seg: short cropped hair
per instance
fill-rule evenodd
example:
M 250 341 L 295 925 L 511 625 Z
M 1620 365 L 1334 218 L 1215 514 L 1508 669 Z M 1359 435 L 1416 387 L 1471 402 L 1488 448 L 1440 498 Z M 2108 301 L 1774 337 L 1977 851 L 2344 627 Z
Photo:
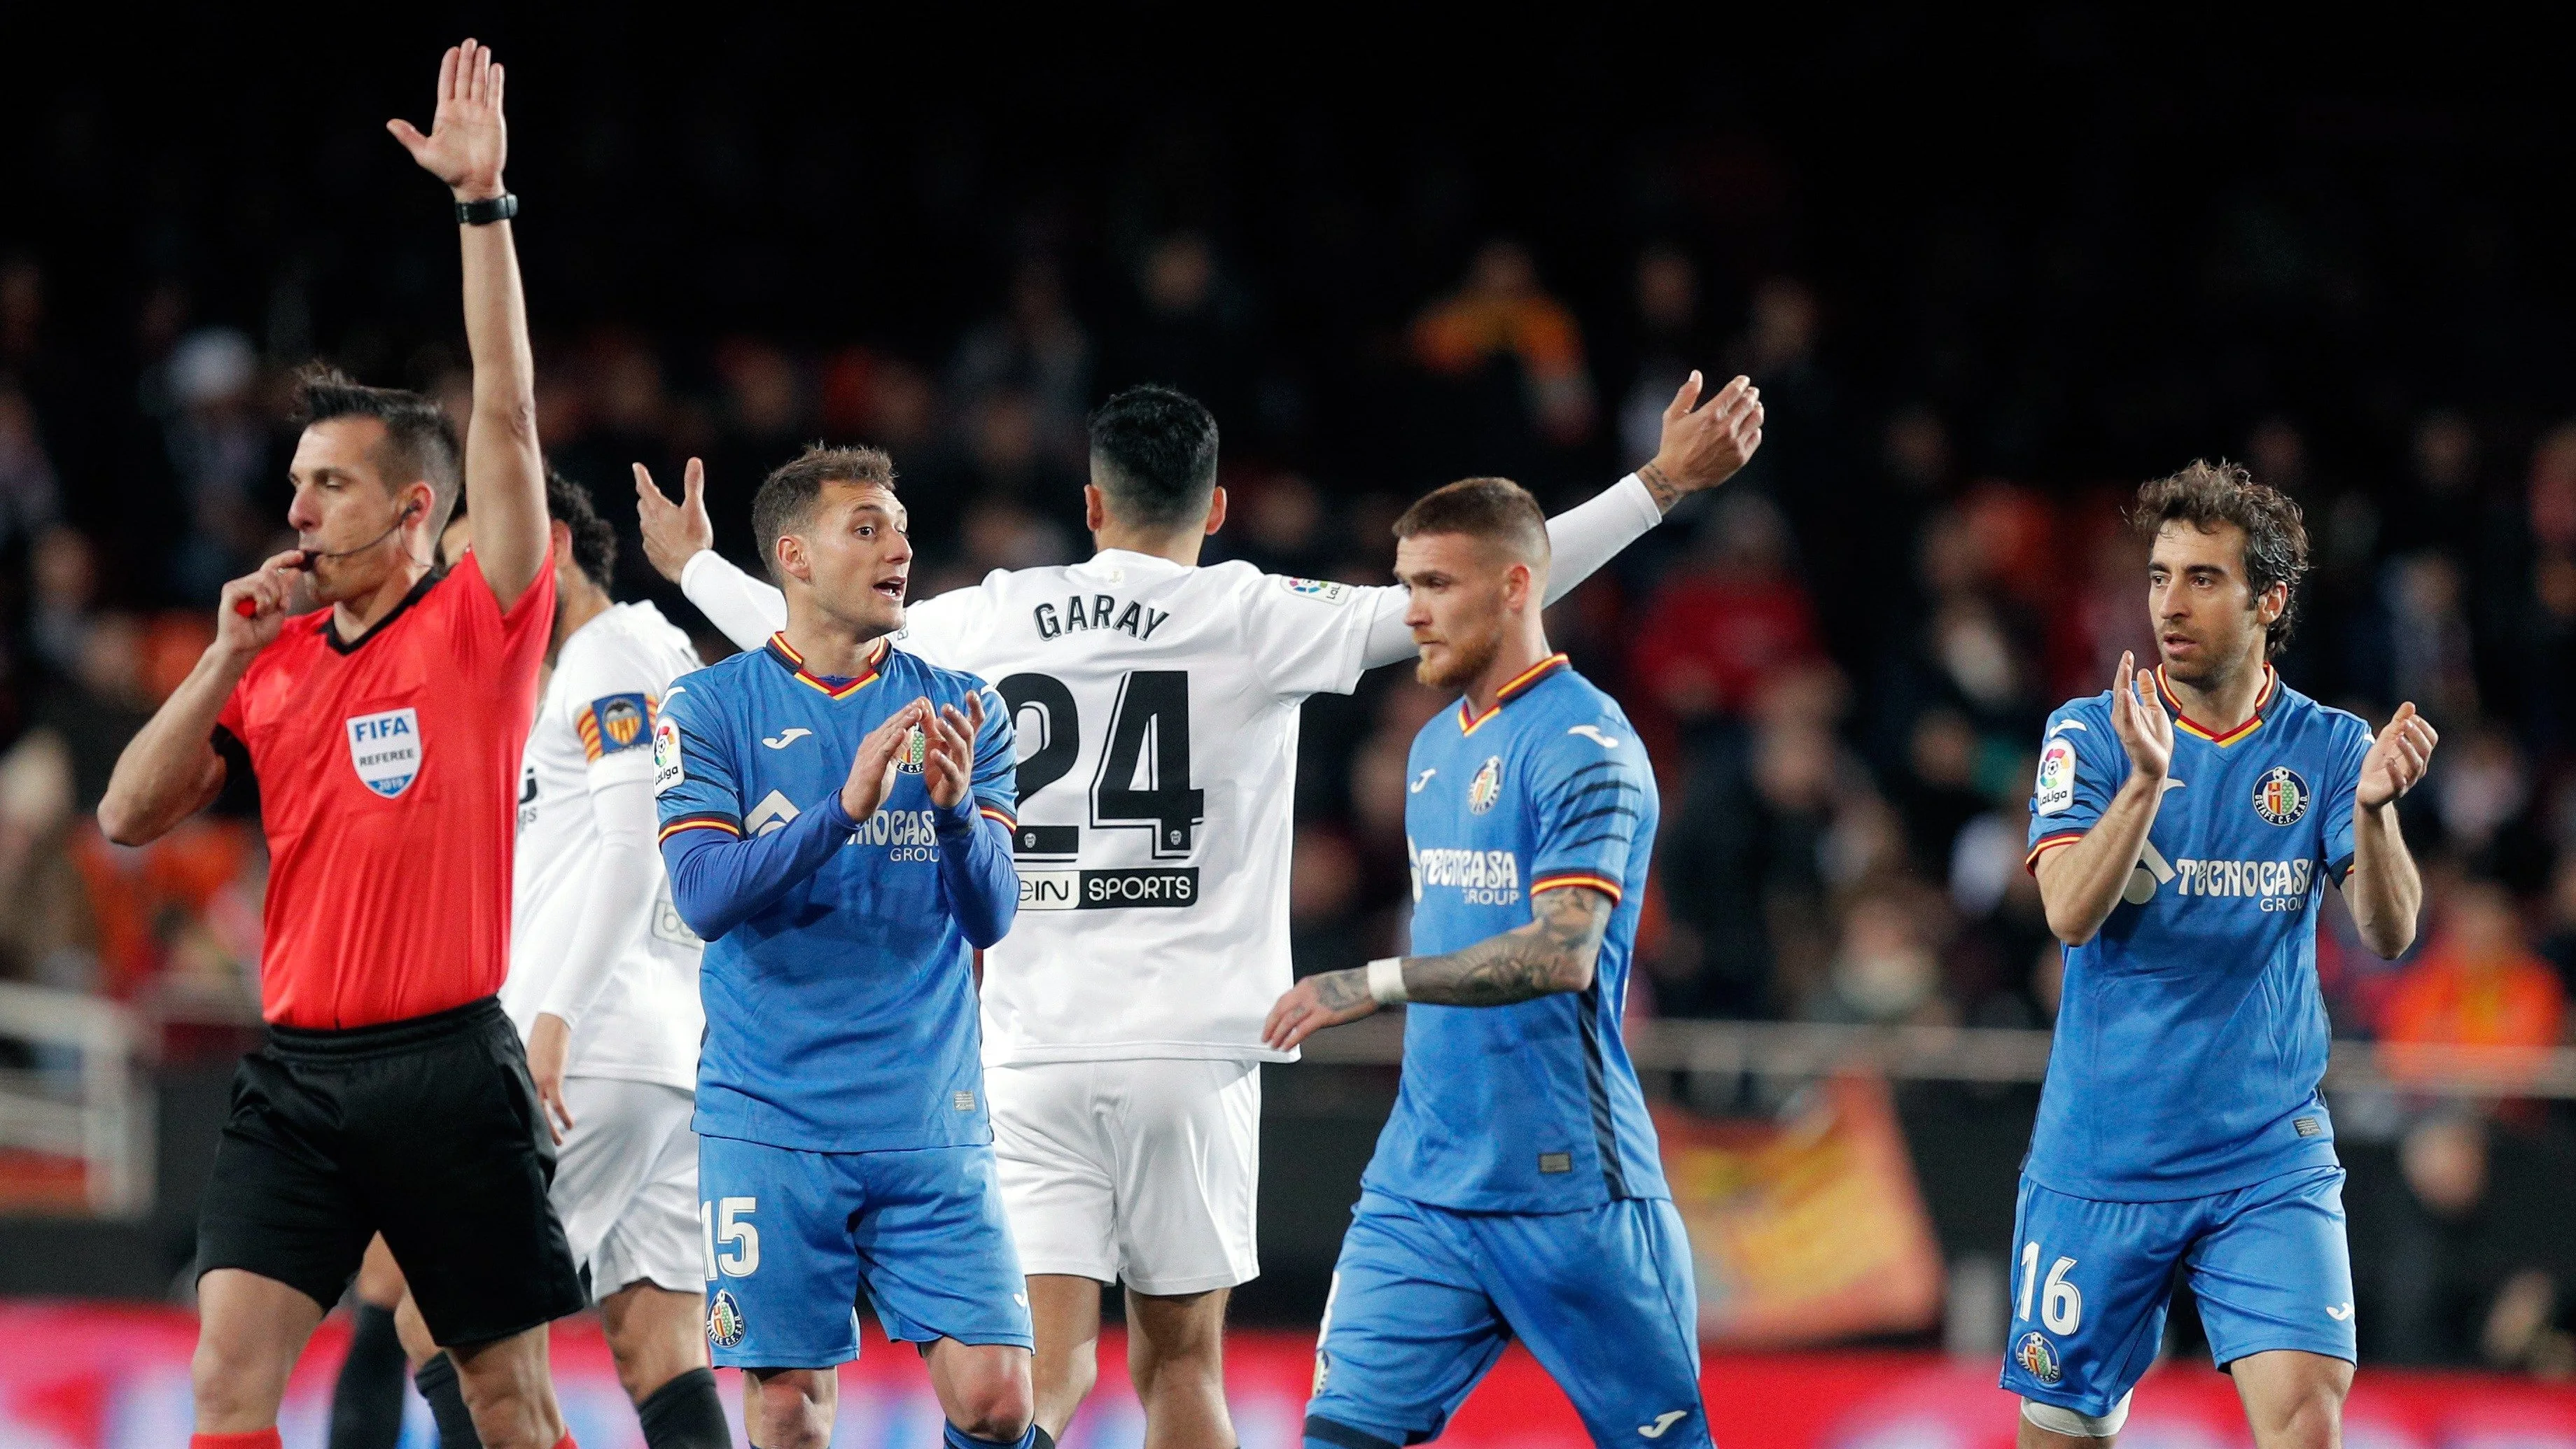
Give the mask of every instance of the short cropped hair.
M 603 591 L 611 590 L 617 551 L 615 528 L 597 514 L 589 489 L 549 467 L 546 478 L 546 497 L 549 520 L 565 524 L 570 534 L 572 561 L 580 572 Z
M 2296 502 L 2277 489 L 2255 481 L 2241 464 L 2195 460 L 2177 473 L 2141 485 L 2129 514 L 2133 528 L 2150 539 L 2169 522 L 2185 522 L 2206 534 L 2224 523 L 2238 526 L 2245 538 L 2243 566 L 2250 590 L 2259 596 L 2278 584 L 2289 590 L 2283 613 L 2267 627 L 2266 658 L 2276 658 L 2286 649 L 2298 621 L 2299 587 L 2309 569 L 2309 547 L 2301 510 Z
M 1416 501 L 1396 521 L 1393 532 L 1398 540 L 1431 534 L 1462 534 L 1494 543 L 1521 562 L 1543 567 L 1551 558 L 1545 513 L 1533 495 L 1516 482 L 1500 477 L 1473 477 L 1446 484 Z
M 805 526 L 825 484 L 834 482 L 896 490 L 896 474 L 888 453 L 873 447 L 829 447 L 817 443 L 767 476 L 757 492 L 752 507 L 753 526 L 762 557 L 774 577 L 778 572 L 775 547 L 780 537 Z
M 1173 388 L 1150 384 L 1130 387 L 1109 398 L 1089 419 L 1089 446 L 1099 484 L 1108 496 L 1112 512 L 1124 523 L 1147 529 L 1178 528 L 1197 522 L 1205 515 L 1217 478 L 1219 435 L 1216 420 L 1204 405 Z
M 315 362 L 296 374 L 293 418 L 299 429 L 339 418 L 370 417 L 381 423 L 385 436 L 372 458 L 390 490 L 417 480 L 429 482 L 434 492 L 430 530 L 433 537 L 442 531 L 458 499 L 462 482 L 462 446 L 453 421 L 433 399 L 412 391 L 364 386 L 328 364 Z

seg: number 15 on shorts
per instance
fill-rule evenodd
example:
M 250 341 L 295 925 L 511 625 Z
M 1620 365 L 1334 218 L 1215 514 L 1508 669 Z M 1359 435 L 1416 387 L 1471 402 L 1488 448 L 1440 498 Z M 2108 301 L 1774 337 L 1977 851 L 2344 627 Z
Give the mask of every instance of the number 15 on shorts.
M 2017 1300 L 2016 1321 L 2032 1321 L 2035 1291 L 2041 1321 L 2050 1332 L 2062 1337 L 2074 1335 L 2081 1327 L 2083 1304 L 2080 1289 L 2065 1276 L 2078 1265 L 2075 1258 L 2058 1256 L 2048 1270 L 2043 1285 L 2038 1271 L 2043 1252 L 2040 1242 L 2026 1242 L 2020 1256 L 2020 1284 Z
M 713 1281 L 719 1277 L 750 1277 L 758 1270 L 760 1258 L 760 1240 L 758 1230 L 750 1220 L 759 1205 L 755 1197 L 741 1196 L 701 1202 L 700 1213 L 706 1280 Z

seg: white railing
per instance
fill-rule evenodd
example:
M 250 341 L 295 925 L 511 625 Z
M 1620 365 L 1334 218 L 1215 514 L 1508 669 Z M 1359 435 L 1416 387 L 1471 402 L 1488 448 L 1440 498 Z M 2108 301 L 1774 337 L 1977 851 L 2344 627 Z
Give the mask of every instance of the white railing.
M 151 1207 L 154 1183 L 153 1099 L 144 1086 L 137 1059 L 142 1038 L 132 1014 L 119 1004 L 77 992 L 0 982 L 0 1037 L 76 1055 L 77 1067 L 0 1072 L 0 1147 L 82 1160 L 87 1208 L 96 1216 L 139 1217 Z
M 2045 1076 L 2051 1034 L 2040 1030 L 1915 1026 L 1882 1027 L 1796 1023 L 1663 1020 L 1633 1023 L 1625 1033 L 1630 1054 L 1640 1069 L 1799 1078 L 1852 1069 L 1872 1070 L 1893 1079 L 1999 1083 L 2037 1083 Z M 2324 1084 L 2333 1091 L 2381 1091 L 2443 1097 L 2576 1099 L 2576 1048 L 2529 1051 L 2489 1048 L 2395 1048 L 2356 1039 L 2335 1042 Z M 1389 1012 L 1310 1037 L 1304 1048 L 1308 1060 L 1349 1065 L 1395 1065 L 1401 1060 L 1402 1016 Z

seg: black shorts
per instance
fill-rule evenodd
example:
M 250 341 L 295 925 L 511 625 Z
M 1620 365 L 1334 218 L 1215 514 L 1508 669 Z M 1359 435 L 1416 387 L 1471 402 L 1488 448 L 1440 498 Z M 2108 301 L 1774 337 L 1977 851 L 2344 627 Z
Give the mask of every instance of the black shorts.
M 548 1192 L 556 1159 L 516 1031 L 493 998 L 432 1015 L 340 1032 L 274 1027 L 267 1047 L 243 1059 L 235 1077 L 230 1110 L 201 1208 L 197 1272 L 238 1268 L 287 1284 L 329 1309 L 345 1291 L 373 1234 L 381 1231 L 434 1338 L 443 1346 L 470 1346 L 499 1339 L 580 1310 L 587 1300 Z

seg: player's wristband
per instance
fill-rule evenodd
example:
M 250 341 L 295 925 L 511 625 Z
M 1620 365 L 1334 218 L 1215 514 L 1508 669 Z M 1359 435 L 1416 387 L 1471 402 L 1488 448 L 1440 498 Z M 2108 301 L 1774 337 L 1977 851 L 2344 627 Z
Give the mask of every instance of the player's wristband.
M 506 193 L 498 197 L 455 203 L 455 215 L 459 225 L 478 226 L 513 219 L 518 214 L 519 202 L 515 194 Z
M 1402 973 L 1403 958 L 1395 957 L 1372 960 L 1366 967 L 1367 987 L 1372 998 L 1381 1005 L 1402 1003 L 1408 1000 Z

